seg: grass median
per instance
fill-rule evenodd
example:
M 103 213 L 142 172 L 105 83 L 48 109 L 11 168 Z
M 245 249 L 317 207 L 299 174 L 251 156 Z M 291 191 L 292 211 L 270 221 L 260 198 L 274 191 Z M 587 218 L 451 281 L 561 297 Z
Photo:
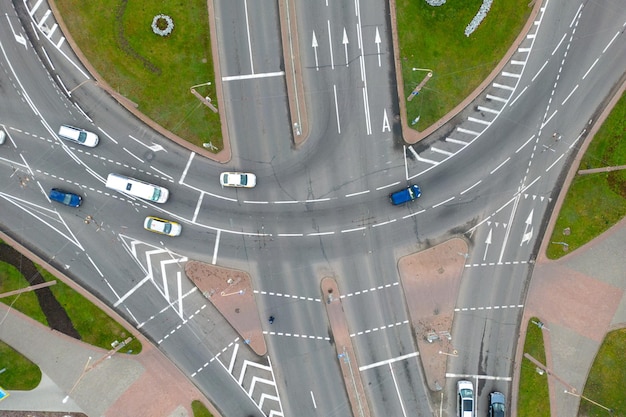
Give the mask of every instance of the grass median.
M 550 417 L 550 405 L 547 375 L 538 373 L 536 365 L 525 357 L 522 359 L 517 410 L 518 417 Z M 542 364 L 546 364 L 545 348 L 543 338 L 543 330 L 535 324 L 540 322 L 539 318 L 533 317 L 527 324 L 527 328 L 526 337 L 524 345 L 524 353 L 527 353 Z
M 211 51 L 207 4 L 206 0 L 164 0 L 157 2 L 130 0 L 103 0 L 88 2 L 80 0 L 54 0 L 72 36 L 85 56 L 98 72 L 118 93 L 136 103 L 140 111 L 162 126 L 193 144 L 199 146 L 209 142 L 219 150 L 223 147 L 219 115 L 212 111 L 189 91 L 192 86 L 209 83 L 196 89 L 203 97 L 210 97 L 216 105 L 215 79 Z M 160 36 L 154 33 L 151 26 L 154 17 L 160 14 L 171 16 L 175 28 L 169 36 Z
M 622 219 L 626 214 L 626 169 L 614 171 L 576 175 L 568 190 L 556 222 L 546 253 L 549 259 L 557 259 L 587 243 L 607 230 Z M 626 93 L 620 99 L 591 142 L 580 163 L 580 170 L 626 165 Z
M 438 7 L 429 6 L 424 0 L 397 0 L 397 19 L 400 55 L 404 85 L 404 96 L 399 100 L 407 100 L 412 91 L 425 77 L 429 69 L 433 75 L 420 92 L 411 102 L 407 101 L 407 119 L 410 125 L 419 115 L 420 119 L 413 127 L 419 130 L 423 130 L 434 123 L 455 107 L 479 85 L 497 65 L 522 29 L 532 10 L 527 0 L 494 1 L 489 12 L 476 31 L 467 38 L 464 33 L 465 28 L 479 10 L 482 0 L 470 0 L 450 2 Z

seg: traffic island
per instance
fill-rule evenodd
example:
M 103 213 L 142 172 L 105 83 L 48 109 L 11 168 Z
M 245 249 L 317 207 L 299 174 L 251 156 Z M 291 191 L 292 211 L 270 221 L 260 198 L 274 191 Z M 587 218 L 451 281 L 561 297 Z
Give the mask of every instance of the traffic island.
M 455 306 L 468 249 L 467 243 L 459 238 L 454 238 L 427 250 L 400 258 L 398 265 L 400 277 L 412 327 L 417 341 L 421 361 L 429 388 L 434 391 L 442 391 L 445 381 L 447 356 L 456 356 L 451 333 Z
M 333 278 L 327 277 L 322 280 L 321 285 L 324 303 L 328 316 L 340 366 L 352 410 L 352 416 L 369 417 L 371 416 L 360 373 L 348 326 L 340 297 L 340 295 L 336 281 Z
M 185 272 L 187 276 L 239 334 L 243 340 L 257 355 L 262 356 L 267 353 L 267 348 L 262 331 L 262 326 L 252 288 L 250 275 L 243 271 L 221 267 L 197 261 L 189 261 L 185 266 Z

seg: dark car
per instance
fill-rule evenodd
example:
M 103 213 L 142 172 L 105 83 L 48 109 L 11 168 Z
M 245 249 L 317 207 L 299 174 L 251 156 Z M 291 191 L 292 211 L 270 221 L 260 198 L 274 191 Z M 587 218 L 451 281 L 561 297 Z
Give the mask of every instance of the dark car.
M 82 196 L 56 188 L 51 188 L 49 195 L 50 200 L 52 200 L 71 207 L 79 207 L 82 202 Z
M 390 200 L 393 205 L 399 205 L 415 200 L 421 196 L 421 192 L 420 188 L 416 185 L 410 185 L 410 186 L 392 193 L 388 196 Z
M 489 417 L 505 417 L 505 397 L 502 393 L 498 392 L 492 392 L 490 394 Z

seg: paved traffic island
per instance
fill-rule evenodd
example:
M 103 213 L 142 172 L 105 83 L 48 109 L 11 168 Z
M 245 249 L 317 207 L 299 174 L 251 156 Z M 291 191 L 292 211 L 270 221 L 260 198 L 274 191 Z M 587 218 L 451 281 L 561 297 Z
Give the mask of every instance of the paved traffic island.
M 352 410 L 352 415 L 356 416 L 367 417 L 371 416 L 363 384 L 361 378 L 357 360 L 341 300 L 337 282 L 332 278 L 326 276 L 321 282 L 324 303 L 328 316 L 340 366 Z
M 217 309 L 257 355 L 262 356 L 267 353 L 267 348 L 262 331 L 262 326 L 253 292 L 250 275 L 243 271 L 221 267 L 197 261 L 189 261 L 185 266 L 185 272 L 187 276 L 198 288 L 202 293 Z
M 458 237 L 428 249 L 402 258 L 398 261 L 398 268 L 411 323 L 417 342 L 421 361 L 429 388 L 434 391 L 440 391 L 445 384 L 446 364 L 449 355 L 457 355 L 451 335 L 455 307 L 468 249 L 467 243 Z

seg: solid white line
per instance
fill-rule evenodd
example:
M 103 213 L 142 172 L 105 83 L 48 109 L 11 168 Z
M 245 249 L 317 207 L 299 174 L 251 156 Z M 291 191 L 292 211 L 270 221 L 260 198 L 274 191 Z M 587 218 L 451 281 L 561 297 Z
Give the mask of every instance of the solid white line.
M 506 90 L 513 91 L 516 89 L 513 87 L 497 83 L 492 83 L 492 87 L 493 86 L 497 88 L 505 89 Z
M 599 60 L 599 58 L 596 58 L 596 59 L 589 69 L 587 71 L 583 77 L 581 78 L 584 80 L 590 72 L 595 66 Z
M 488 100 L 492 100 L 501 102 L 506 103 L 507 101 L 507 99 L 496 96 L 489 94 L 488 93 L 486 97 Z
M 44 1 L 42 0 L 38 0 L 31 10 L 29 12 L 30 16 L 34 16 L 33 15 L 38 8 L 41 4 Z
M 524 88 L 517 97 L 510 102 L 512 103 L 509 103 L 509 107 L 513 106 L 518 99 L 523 95 L 523 93 L 527 90 L 528 86 L 525 86 Z
M 336 232 L 332 232 L 333 231 L 329 232 L 316 232 L 307 234 L 307 236 L 321 236 L 332 235 Z
M 562 105 L 564 105 L 569 99 L 577 89 L 579 87 L 578 83 L 572 90 L 570 93 L 561 104 Z
M 341 127 L 338 108 L 337 91 L 335 83 L 333 86 L 334 96 L 335 107 L 336 113 L 336 117 L 337 123 L 338 133 L 341 134 Z
M 181 271 L 177 271 L 177 280 L 178 300 L 178 313 L 181 318 L 183 318 L 183 301 L 182 282 L 182 278 Z
M 349 194 L 346 194 L 345 197 L 349 197 L 356 196 L 369 193 L 371 191 L 369 190 L 364 190 L 366 191 L 357 192 Z
M 300 202 L 296 200 L 287 200 L 285 201 L 274 201 L 274 204 L 295 204 Z
M 313 404 L 313 405 L 315 409 L 317 408 L 315 399 L 312 391 L 310 391 L 311 397 Z M 326 5 L 328 6 L 328 2 Z
M 321 202 L 328 201 L 331 199 L 329 198 L 322 198 L 320 199 L 311 199 L 305 200 L 305 203 L 310 203 Z
M 212 262 L 213 266 L 214 265 L 216 264 L 217 256 L 219 245 L 220 238 L 221 234 L 221 230 L 217 230 L 216 238 L 213 255 Z
M 329 39 L 330 58 L 331 60 L 331 68 L 334 69 L 334 61 L 332 43 L 332 36 L 331 31 L 330 22 L 331 21 L 327 20 L 327 24 Z
M 541 126 L 542 130 L 556 114 L 558 111 L 559 110 L 555 110 L 550 116 Z
M 468 117 L 468 119 L 469 121 L 485 125 L 489 126 L 491 123 L 491 122 L 476 118 L 472 117 Z
M 617 37 L 618 35 L 619 37 L 620 32 L 618 31 L 611 40 L 606 46 L 603 50 L 602 53 L 604 54 L 608 49 Z
M 389 362 L 389 366 L 394 384 L 398 397 L 403 415 L 404 417 L 408 417 L 407 416 L 406 412 L 399 389 L 395 374 L 391 365 Z
M 146 163 L 143 160 L 136 156 L 130 151 L 124 147 L 123 148 L 124 152 L 125 151 L 133 157 L 139 161 L 143 163 Z
M 434 147 L 430 147 L 430 149 L 432 152 L 442 154 L 448 156 L 453 156 L 454 154 L 454 153 L 447 151 Z
M 117 145 L 119 143 L 115 139 L 102 129 L 103 128 L 98 127 L 98 131 L 99 130 L 105 135 L 113 142 Z
M 304 235 L 301 233 L 278 233 L 277 236 L 282 237 L 301 237 Z
M 483 181 L 481 180 L 480 180 L 474 184 L 460 193 L 460 195 L 462 195 L 469 191 L 478 185 Z
M 244 0 L 245 17 L 246 23 L 246 27 L 248 40 L 249 52 L 251 69 L 251 73 L 254 73 L 254 67 L 252 54 L 251 41 L 249 22 L 248 9 L 247 4 L 247 0 Z
M 481 133 L 479 132 L 474 131 L 467 129 L 458 127 L 457 130 L 459 132 L 468 134 L 472 135 L 477 136 Z
M 398 357 L 385 360 L 368 365 L 366 365 L 359 367 L 359 371 L 363 371 L 395 362 L 407 359 L 418 356 L 420 354 L 417 352 L 416 352 L 404 355 Z
M 472 378 L 484 380 L 491 380 L 506 381 L 510 381 L 513 379 L 510 377 L 500 377 L 494 376 L 480 375 L 462 374 L 446 373 L 446 378 Z
M 49 65 L 50 65 L 52 69 L 56 71 L 56 70 L 47 53 L 45 49 L 45 48 L 42 47 L 41 49 L 45 56 L 47 60 Z M 67 92 L 67 90 L 64 85 L 64 88 Z
M 360 228 L 355 228 L 351 229 L 341 230 L 341 233 L 347 233 L 351 232 L 358 231 L 366 229 L 366 227 L 358 227 Z
M 230 363 L 228 367 L 228 372 L 231 373 L 235 363 L 235 361 L 237 358 L 237 354 L 239 347 L 239 343 L 235 343 L 237 344 L 234 344 L 233 352 Z
M 521 76 L 521 74 L 506 72 L 504 72 L 504 71 L 500 74 L 507 77 L 516 78 L 520 78 Z
M 571 28 L 574 24 L 583 6 L 583 4 L 581 4 L 578 9 L 571 22 L 569 26 Z
M 103 275 L 92 259 L 87 253 L 86 255 L 87 257 L 90 262 L 100 276 L 103 277 Z
M 45 22 L 52 12 L 49 8 L 44 14 L 43 16 L 37 25 L 40 30 L 45 23 Z
M 494 169 L 489 173 L 492 174 L 494 173 L 505 164 L 510 160 L 510 157 L 509 157 Z
M 57 43 L 56 45 L 55 45 L 57 49 L 60 49 L 65 40 L 65 37 L 62 37 Z
M 438 165 L 439 163 L 439 162 L 425 158 L 421 157 L 416 153 L 415 152 L 416 159 L 421 162 L 425 162 L 434 165 Z
M 467 146 L 468 143 L 465 141 L 460 140 L 449 137 L 446 137 L 445 140 L 446 142 L 450 143 L 459 144 L 457 145 Z
M 264 78 L 282 76 L 285 74 L 284 71 L 277 71 L 279 72 L 256 73 L 241 75 L 226 76 L 222 77 L 222 81 L 246 80 L 251 79 Z
M 181 177 L 178 182 L 179 184 L 183 184 L 184 181 L 186 177 L 188 171 L 193 160 L 195 156 L 195 152 L 191 152 L 187 163 L 185 167 Z
M 431 207 L 434 208 L 438 207 L 450 201 L 455 199 L 454 195 L 453 197 L 450 198 Z
M 376 188 L 377 191 L 387 188 L 395 186 L 401 183 L 399 181 L 391 184 L 390 184 L 379 187 Z
M 514 217 L 516 213 L 517 208 L 520 198 L 520 193 L 514 199 L 513 207 L 508 221 L 506 230 L 499 258 L 498 263 L 501 263 L 507 244 Z
M 269 204 L 269 202 L 267 201 L 248 200 L 247 200 L 242 201 L 245 203 L 252 204 Z
M 113 304 L 113 308 L 118 306 L 122 303 L 130 296 L 140 287 L 146 282 L 152 278 L 149 275 L 145 277 L 132 288 L 128 291 L 120 298 L 119 297 L 118 301 Z
M 192 220 L 193 223 L 195 223 L 200 210 L 201 205 L 203 200 L 204 194 L 205 193 L 201 192 L 196 206 Z
M 517 153 L 525 147 L 531 140 L 535 138 L 535 137 L 534 133 L 526 142 L 517 149 L 515 153 Z
M 549 61 L 545 61 L 541 68 L 537 71 L 531 80 L 531 82 L 534 82 L 535 80 L 543 70 L 546 66 L 548 62 Z
M 564 33 L 561 39 L 554 49 L 551 54 L 553 56 L 559 48 L 561 44 L 564 40 L 566 36 L 566 33 Z
M 547 173 L 553 166 L 557 164 L 564 155 L 565 154 L 561 154 L 559 157 L 559 158 L 556 159 L 554 163 L 549 166 L 546 170 Z
M 486 112 L 494 114 L 500 114 L 500 110 L 496 110 L 489 108 L 481 106 L 478 106 L 477 109 L 482 112 Z

